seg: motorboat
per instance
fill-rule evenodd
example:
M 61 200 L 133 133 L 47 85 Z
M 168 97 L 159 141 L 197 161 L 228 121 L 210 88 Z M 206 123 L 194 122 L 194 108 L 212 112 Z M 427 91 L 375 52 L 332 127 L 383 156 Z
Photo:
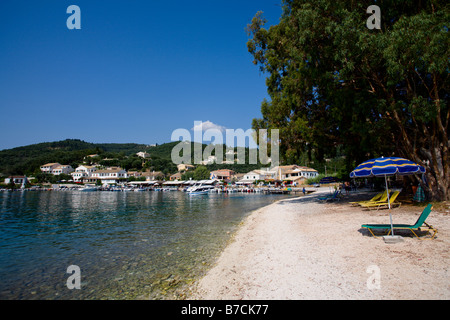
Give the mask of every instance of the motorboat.
M 214 190 L 214 186 L 208 185 L 197 185 L 199 186 L 195 186 L 188 188 L 187 193 L 190 195 L 202 195 L 207 194 L 211 191 Z
M 80 188 L 80 191 L 86 192 L 90 192 L 97 191 L 98 189 L 97 187 L 93 186 L 86 186 L 82 188 Z

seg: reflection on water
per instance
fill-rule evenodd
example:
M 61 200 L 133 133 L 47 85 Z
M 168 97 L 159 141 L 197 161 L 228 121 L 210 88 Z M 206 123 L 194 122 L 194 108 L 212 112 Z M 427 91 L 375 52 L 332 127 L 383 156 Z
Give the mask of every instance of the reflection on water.
M 174 298 L 172 289 L 187 283 L 201 274 L 227 242 L 230 233 L 249 212 L 286 196 L 251 194 L 215 194 L 193 197 L 181 192 L 81 192 L 77 191 L 57 192 L 0 192 L 0 299 L 107 299 Z M 81 290 L 70 290 L 65 286 L 69 275 L 66 271 L 69 265 L 78 265 L 81 270 Z

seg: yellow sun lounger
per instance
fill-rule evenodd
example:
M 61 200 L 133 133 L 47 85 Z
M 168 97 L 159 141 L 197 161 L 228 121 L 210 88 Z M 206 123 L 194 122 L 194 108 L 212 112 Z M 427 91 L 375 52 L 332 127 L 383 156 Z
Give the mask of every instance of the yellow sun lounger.
M 372 198 L 373 199 L 363 201 L 351 202 L 349 203 L 353 206 L 358 206 L 362 204 L 372 203 L 378 201 L 387 201 L 387 192 L 385 191 L 381 193 L 379 193 Z
M 377 208 L 377 210 L 381 208 L 388 208 L 389 206 L 389 202 L 391 208 L 395 206 L 400 207 L 401 205 L 401 203 L 399 202 L 395 202 L 395 201 L 398 196 L 400 192 L 401 191 L 396 191 L 390 196 L 388 204 L 387 198 L 385 201 L 377 201 L 369 203 L 361 204 L 361 207 L 366 208 L 370 210 L 373 208 Z

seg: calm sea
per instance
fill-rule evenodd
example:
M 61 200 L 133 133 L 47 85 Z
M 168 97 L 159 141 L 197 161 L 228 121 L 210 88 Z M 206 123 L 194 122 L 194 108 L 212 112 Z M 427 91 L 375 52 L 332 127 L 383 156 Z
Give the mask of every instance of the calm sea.
M 282 195 L 246 194 L 239 193 L 190 196 L 182 192 L 122 192 L 32 191 L 8 192 L 0 192 L 0 299 L 168 299 L 183 298 L 182 289 L 203 274 L 214 261 L 240 223 L 251 211 L 286 197 Z M 67 282 L 75 283 L 67 269 L 73 264 L 80 268 L 81 289 L 68 289 Z

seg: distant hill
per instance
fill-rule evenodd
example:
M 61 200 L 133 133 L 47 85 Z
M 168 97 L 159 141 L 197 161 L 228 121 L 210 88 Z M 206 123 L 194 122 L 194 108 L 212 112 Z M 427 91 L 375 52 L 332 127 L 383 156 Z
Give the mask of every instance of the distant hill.
M 58 162 L 62 164 L 67 164 L 76 165 L 82 162 L 85 156 L 93 154 L 108 153 L 116 154 L 121 153 L 125 156 L 129 156 L 141 151 L 145 151 L 149 152 L 149 149 L 153 149 L 162 157 L 167 158 L 167 151 L 167 147 L 163 145 L 154 147 L 149 147 L 145 144 L 127 143 L 91 143 L 76 139 L 68 139 L 62 141 L 41 143 L 25 146 L 0 151 L 0 174 L 7 175 L 16 175 L 31 174 L 37 170 L 42 164 L 53 162 Z M 168 157 L 170 160 L 170 151 Z
M 97 162 L 103 165 L 115 165 L 120 166 L 127 170 L 132 169 L 143 169 L 142 159 L 136 156 L 137 152 L 144 151 L 150 154 L 151 158 L 145 167 L 157 171 L 162 171 L 166 174 L 171 174 L 177 171 L 176 166 L 172 163 L 171 158 L 172 149 L 181 142 L 178 141 L 166 143 L 154 146 L 149 146 L 144 144 L 128 143 L 93 143 L 87 142 L 77 139 L 68 139 L 62 141 L 41 143 L 4 150 L 0 150 L 0 176 L 19 175 L 32 175 L 38 173 L 41 165 L 56 162 L 63 164 L 68 164 L 75 168 L 84 161 L 86 156 L 96 154 L 101 155 L 96 161 L 107 158 L 111 160 Z M 242 164 L 238 165 L 234 164 L 224 165 L 213 164 L 207 166 L 209 170 L 215 170 L 219 168 L 226 168 L 234 170 L 237 172 L 247 172 L 254 169 L 261 168 L 260 164 L 254 165 Z M 191 143 L 192 159 L 193 164 L 194 143 Z M 207 146 L 203 143 L 202 150 Z M 245 147 L 247 155 L 249 150 Z

